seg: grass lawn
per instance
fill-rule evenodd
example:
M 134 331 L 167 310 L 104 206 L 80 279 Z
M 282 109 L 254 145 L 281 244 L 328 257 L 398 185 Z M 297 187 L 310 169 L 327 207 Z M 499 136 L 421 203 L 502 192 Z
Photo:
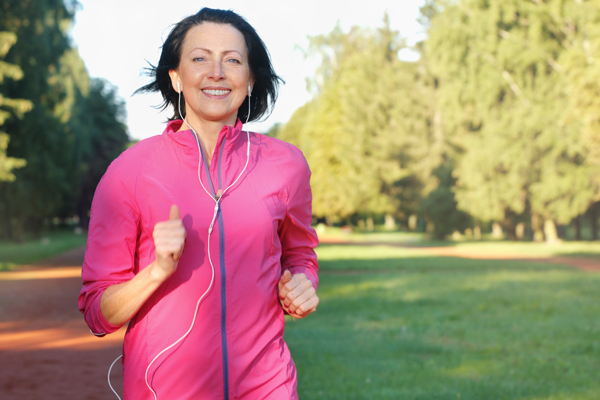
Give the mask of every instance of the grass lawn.
M 40 239 L 30 240 L 23 243 L 19 243 L 4 241 L 0 241 L 0 271 L 14 269 L 20 265 L 29 264 L 52 256 L 57 255 L 74 248 L 85 245 L 86 239 L 86 234 L 75 235 L 72 230 L 55 231 L 44 235 Z
M 589 257 L 600 258 L 600 241 L 567 241 L 550 245 L 543 243 L 528 242 L 490 241 L 484 241 L 480 242 L 454 242 L 453 245 L 461 249 L 466 249 L 478 252 L 505 253 L 529 255 L 542 257 L 549 256 Z
M 421 250 L 381 246 L 321 246 L 318 250 L 321 265 L 319 310 L 307 319 L 287 323 L 286 338 L 298 369 L 300 399 L 383 399 L 430 400 L 461 399 L 600 400 L 600 274 L 585 273 L 568 267 L 540 263 L 470 260 L 429 256 Z

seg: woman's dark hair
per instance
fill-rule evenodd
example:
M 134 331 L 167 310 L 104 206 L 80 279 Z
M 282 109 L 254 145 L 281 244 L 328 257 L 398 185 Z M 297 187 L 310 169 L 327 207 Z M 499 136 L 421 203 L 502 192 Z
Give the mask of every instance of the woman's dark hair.
M 185 18 L 174 26 L 163 45 L 160 59 L 157 66 L 150 65 L 146 70 L 146 74 L 152 78 L 152 82 L 137 89 L 133 94 L 156 92 L 160 92 L 163 98 L 160 110 L 165 110 L 170 104 L 175 109 L 174 115 L 169 120 L 179 119 L 178 106 L 178 93 L 173 89 L 168 71 L 178 69 L 180 61 L 183 43 L 188 30 L 204 22 L 211 22 L 221 24 L 229 24 L 241 32 L 244 37 L 247 49 L 250 73 L 254 80 L 249 121 L 256 121 L 266 114 L 268 116 L 272 110 L 278 94 L 278 86 L 283 80 L 275 74 L 268 51 L 264 43 L 250 24 L 242 17 L 230 10 L 223 10 L 203 8 L 196 14 Z M 238 110 L 238 118 L 245 122 L 248 115 L 248 96 Z M 185 101 L 182 96 L 182 106 L 181 113 L 185 116 Z

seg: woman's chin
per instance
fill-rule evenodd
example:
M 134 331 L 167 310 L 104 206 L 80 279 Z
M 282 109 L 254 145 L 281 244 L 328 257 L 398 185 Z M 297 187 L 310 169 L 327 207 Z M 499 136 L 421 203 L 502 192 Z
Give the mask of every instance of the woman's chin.
M 190 123 L 194 124 L 193 120 L 200 124 L 215 123 L 220 123 L 226 125 L 235 126 L 237 119 L 237 112 L 233 113 L 205 112 L 199 115 L 197 113 L 194 117 L 187 119 Z

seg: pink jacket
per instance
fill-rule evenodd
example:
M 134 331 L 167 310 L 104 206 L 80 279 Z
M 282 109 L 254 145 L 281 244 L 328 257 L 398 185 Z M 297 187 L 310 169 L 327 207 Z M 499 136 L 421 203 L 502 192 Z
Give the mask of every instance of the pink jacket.
M 153 363 L 147 375 L 160 400 L 211 399 L 283 400 L 296 398 L 296 370 L 283 336 L 284 330 L 284 313 L 278 299 L 277 284 L 284 269 L 306 274 L 316 288 L 318 267 L 314 250 L 318 240 L 312 227 L 310 172 L 302 153 L 292 145 L 263 135 L 250 133 L 251 151 L 248 167 L 236 184 L 223 195 L 220 212 L 210 239 L 211 256 L 215 269 L 215 282 L 200 305 L 195 325 L 188 337 Z M 215 203 L 200 185 L 198 175 L 199 152 L 193 133 L 189 130 L 177 132 L 182 121 L 171 121 L 163 134 L 142 141 L 126 151 L 112 163 L 97 188 L 93 202 L 87 247 L 82 273 L 83 287 L 79 297 L 79 307 L 93 333 L 101 336 L 119 329 L 104 318 L 99 307 L 101 295 L 108 286 L 128 280 L 154 260 L 153 230 L 155 223 L 168 219 L 171 204 L 177 204 L 187 233 L 185 248 L 176 272 L 160 286 L 129 323 L 123 349 L 124 399 L 155 399 L 143 380 L 146 369 L 155 356 L 182 336 L 190 327 L 197 301 L 209 286 L 211 270 L 207 254 L 207 234 Z M 226 125 L 220 133 L 209 171 L 215 191 L 226 188 L 238 177 L 246 161 L 246 132 L 241 132 L 242 125 L 239 119 L 234 129 Z M 203 164 L 199 172 L 205 187 L 211 191 Z

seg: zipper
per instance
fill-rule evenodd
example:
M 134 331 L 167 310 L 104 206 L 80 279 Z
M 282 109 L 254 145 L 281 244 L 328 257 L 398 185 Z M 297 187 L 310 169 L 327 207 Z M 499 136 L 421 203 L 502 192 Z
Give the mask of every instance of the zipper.
M 226 275 L 225 252 L 224 227 L 220 202 L 217 216 L 219 227 L 220 261 L 221 283 L 221 332 L 222 346 L 223 368 L 224 394 L 224 399 L 229 400 L 229 387 L 228 352 L 226 326 L 227 305 L 226 302 Z M 222 191 L 221 176 L 221 162 L 226 140 L 225 136 L 221 148 L 218 160 L 218 183 L 219 191 Z
M 224 400 L 229 400 L 229 376 L 228 353 L 226 326 L 227 307 L 226 302 L 226 270 L 225 261 L 224 238 L 224 226 L 220 201 L 217 204 L 218 208 L 217 213 L 217 219 L 219 227 L 219 253 L 221 280 L 221 330 L 223 373 L 223 384 Z M 215 192 L 206 158 L 203 157 L 205 169 L 207 176 L 211 192 L 216 202 L 217 196 L 222 189 L 221 170 L 221 162 L 226 140 L 226 136 L 224 136 L 220 151 L 218 155 L 217 169 L 218 175 L 218 191 Z

